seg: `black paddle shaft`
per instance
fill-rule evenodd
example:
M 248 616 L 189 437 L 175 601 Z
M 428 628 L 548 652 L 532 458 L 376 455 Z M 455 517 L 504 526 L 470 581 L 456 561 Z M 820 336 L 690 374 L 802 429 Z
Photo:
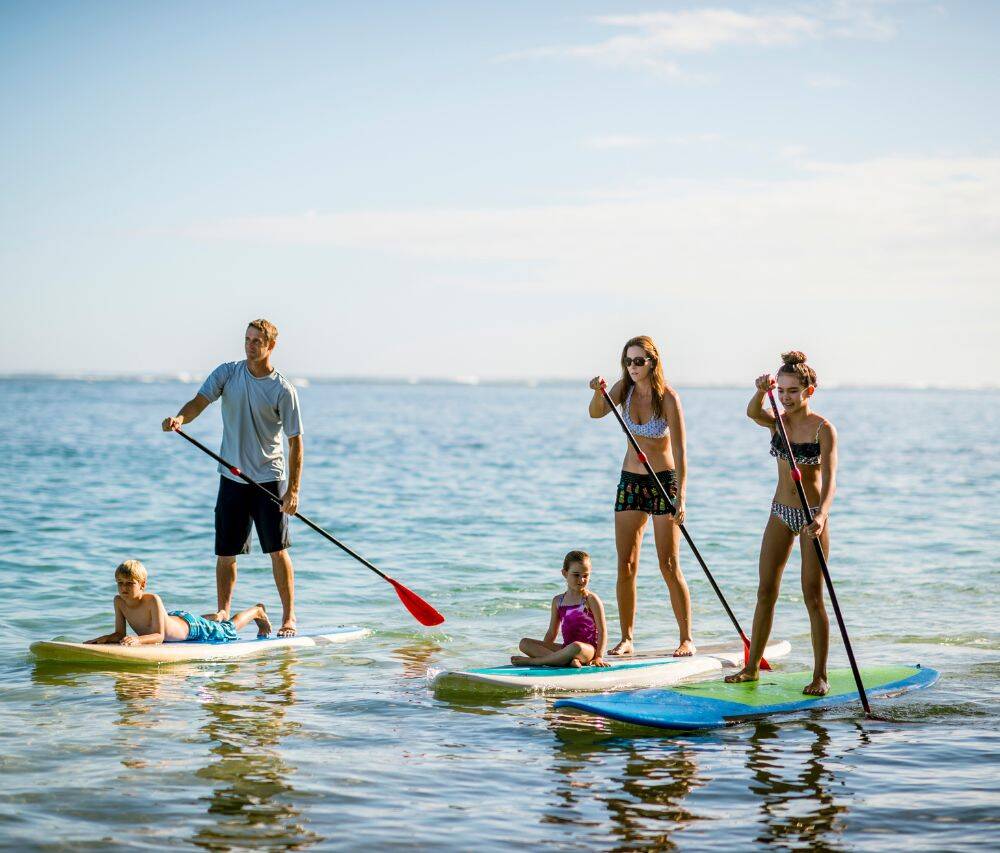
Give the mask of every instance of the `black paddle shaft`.
M 282 500 L 264 487 L 250 478 L 239 469 L 228 462 L 200 442 L 184 432 L 179 427 L 172 430 L 201 450 L 251 486 L 255 487 L 269 498 L 281 506 Z M 294 515 L 308 526 L 381 577 L 392 584 L 393 580 L 375 566 L 306 517 L 297 511 Z
M 605 400 L 618 421 L 630 444 L 635 451 L 639 460 L 653 478 L 659 490 L 672 510 L 676 513 L 676 507 L 636 440 L 614 403 L 602 381 L 601 390 Z M 696 558 L 729 617 L 744 643 L 749 644 L 749 639 L 743 630 L 709 569 L 683 523 L 679 524 L 681 532 Z
M 818 536 L 812 540 L 839 627 L 853 674 L 865 712 L 869 717 L 872 713 L 838 601 L 823 549 Z M 788 456 L 792 478 L 796 488 L 806 520 L 807 525 L 813 523 L 813 516 L 801 480 L 801 473 L 795 460 L 793 452 L 772 392 L 769 388 L 767 393 L 779 433 Z

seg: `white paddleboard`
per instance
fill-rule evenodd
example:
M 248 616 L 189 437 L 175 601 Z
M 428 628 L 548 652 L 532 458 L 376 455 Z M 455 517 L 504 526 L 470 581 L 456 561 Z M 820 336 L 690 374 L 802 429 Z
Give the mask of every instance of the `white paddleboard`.
M 687 679 L 728 668 L 743 666 L 744 652 L 742 647 L 725 645 L 702 647 L 697 654 L 687 657 L 673 657 L 667 650 L 629 656 L 604 658 L 612 664 L 608 667 L 587 666 L 578 668 L 506 666 L 439 672 L 431 678 L 431 686 L 436 690 L 462 692 L 487 692 L 606 691 L 672 685 Z M 770 661 L 788 655 L 792 646 L 786 641 L 776 641 L 765 647 L 764 658 Z
M 137 665 L 221 661 L 261 655 L 280 649 L 312 647 L 331 644 L 343 643 L 362 638 L 371 633 L 367 628 L 348 626 L 290 637 L 242 638 L 229 643 L 177 642 L 140 646 L 125 646 L 114 644 L 97 645 L 58 641 L 42 641 L 30 645 L 30 651 L 38 660 L 85 663 L 111 663 Z

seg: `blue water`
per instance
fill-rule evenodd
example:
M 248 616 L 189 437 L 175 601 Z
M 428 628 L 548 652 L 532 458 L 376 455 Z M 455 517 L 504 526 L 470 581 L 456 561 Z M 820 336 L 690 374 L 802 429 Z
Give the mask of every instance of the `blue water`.
M 681 848 L 978 849 L 998 839 L 998 676 L 1000 672 L 996 524 L 1000 395 L 980 392 L 823 391 L 815 407 L 837 424 L 842 442 L 839 490 L 833 514 L 831 568 L 861 664 L 924 663 L 942 671 L 938 686 L 880 707 L 899 722 L 867 722 L 854 709 L 674 737 L 553 709 L 550 698 L 437 698 L 427 687 L 428 672 L 502 662 L 521 635 L 543 633 L 564 552 L 583 547 L 595 558 L 593 582 L 616 625 L 611 503 L 625 442 L 613 421 L 587 418 L 587 388 L 315 385 L 300 390 L 307 432 L 302 511 L 433 603 L 449 620 L 435 630 L 417 626 L 385 583 L 296 522 L 293 547 L 302 627 L 357 623 L 375 629 L 373 638 L 346 646 L 231 664 L 120 671 L 35 664 L 25 650 L 35 638 L 83 639 L 111 628 L 114 565 L 132 556 L 150 569 L 150 586 L 172 607 L 207 611 L 214 603 L 212 512 L 217 482 L 213 462 L 157 425 L 196 389 L 179 383 L 6 380 L 0 426 L 8 477 L 0 502 L 0 845 L 21 849 L 116 849 L 171 846 L 348 849 L 361 847 L 624 849 Z M 748 391 L 682 389 L 689 437 L 688 527 L 745 626 L 754 603 L 757 550 L 776 476 L 765 433 L 742 417 Z M 647 649 L 667 645 L 677 636 L 648 539 L 641 566 L 637 640 Z M 809 668 L 808 627 L 798 588 L 797 553 L 787 572 L 774 633 L 794 644 L 782 668 Z M 693 559 L 682 549 L 682 564 L 693 590 L 696 642 L 728 641 L 733 630 Z M 257 553 L 242 560 L 236 604 L 277 603 L 267 558 Z M 189 428 L 193 435 L 217 447 L 221 428 L 216 406 Z M 831 664 L 845 666 L 842 644 L 834 642 Z

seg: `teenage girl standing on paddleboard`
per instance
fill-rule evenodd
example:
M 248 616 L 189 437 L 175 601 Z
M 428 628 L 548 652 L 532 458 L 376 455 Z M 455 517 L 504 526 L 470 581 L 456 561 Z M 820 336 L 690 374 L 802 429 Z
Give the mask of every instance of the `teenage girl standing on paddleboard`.
M 802 593 L 809 614 L 814 658 L 813 680 L 802 691 L 809 695 L 823 695 L 828 692 L 827 665 L 829 642 L 829 622 L 823 598 L 824 581 L 817 554 L 807 540 L 819 538 L 824 554 L 829 554 L 828 517 L 836 489 L 837 432 L 831 423 L 810 409 L 809 402 L 817 386 L 816 372 L 807 365 L 804 353 L 793 351 L 782 354 L 783 363 L 774 380 L 768 373 L 757 378 L 756 391 L 747 408 L 747 416 L 771 432 L 770 454 L 778 460 L 778 482 L 760 551 L 758 598 L 753 623 L 748 664 L 740 672 L 725 678 L 727 682 L 755 681 L 759 678 L 760 660 L 771 630 L 782 574 L 796 538 L 800 541 Z M 762 407 L 769 388 L 774 388 L 783 409 L 782 421 L 802 476 L 802 483 L 814 521 L 808 526 L 791 473 L 787 452 L 777 428 L 774 415 Z
M 655 544 L 661 573 L 667 585 L 680 636 L 674 656 L 690 656 L 696 651 L 692 638 L 690 594 L 679 564 L 679 524 L 684 521 L 684 501 L 686 485 L 686 451 L 684 418 L 678 394 L 665 382 L 660 354 L 649 336 L 637 336 L 626 342 L 621 355 L 622 376 L 610 390 L 609 395 L 614 404 L 621 407 L 623 418 L 677 508 L 675 516 L 631 446 L 627 445 L 615 505 L 615 532 L 618 557 L 617 600 L 622 639 L 609 653 L 613 655 L 634 654 L 633 634 L 636 608 L 636 581 L 641 543 L 648 518 L 652 515 Z M 590 387 L 595 393 L 588 407 L 591 418 L 602 418 L 611 412 L 602 392 L 603 377 L 591 379 Z

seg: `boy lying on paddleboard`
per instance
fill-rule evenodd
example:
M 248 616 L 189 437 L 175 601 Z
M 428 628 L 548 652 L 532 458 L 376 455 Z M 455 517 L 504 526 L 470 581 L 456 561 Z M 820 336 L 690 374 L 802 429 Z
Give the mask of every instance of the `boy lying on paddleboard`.
M 127 560 L 119 565 L 114 572 L 119 594 L 114 597 L 115 628 L 112 633 L 87 641 L 87 644 L 119 644 L 125 646 L 154 645 L 166 642 L 200 642 L 223 643 L 238 640 L 237 631 L 254 620 L 258 627 L 258 637 L 265 637 L 270 634 L 272 627 L 263 605 L 259 603 L 227 620 L 220 620 L 217 613 L 198 616 L 182 610 L 167 612 L 159 596 L 145 591 L 148 575 L 145 567 L 139 560 Z M 127 627 L 131 627 L 137 636 L 126 635 Z

